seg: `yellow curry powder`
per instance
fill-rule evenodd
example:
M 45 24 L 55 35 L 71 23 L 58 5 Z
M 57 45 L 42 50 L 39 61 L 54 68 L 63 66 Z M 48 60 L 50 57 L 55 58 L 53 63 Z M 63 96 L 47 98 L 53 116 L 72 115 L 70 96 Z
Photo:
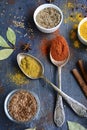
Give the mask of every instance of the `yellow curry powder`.
M 18 71 L 17 73 L 13 74 L 11 74 L 10 72 L 9 77 L 11 81 L 12 82 L 13 82 L 17 85 L 21 85 L 28 84 L 29 83 L 29 79 L 26 79 L 26 76 L 20 72 Z
M 33 78 L 37 78 L 41 76 L 42 72 L 42 67 L 38 61 L 33 58 L 29 56 L 25 56 L 21 61 L 21 62 L 20 66 L 27 75 Z
M 87 39 L 87 21 L 83 23 L 80 27 L 80 34 L 86 41 Z

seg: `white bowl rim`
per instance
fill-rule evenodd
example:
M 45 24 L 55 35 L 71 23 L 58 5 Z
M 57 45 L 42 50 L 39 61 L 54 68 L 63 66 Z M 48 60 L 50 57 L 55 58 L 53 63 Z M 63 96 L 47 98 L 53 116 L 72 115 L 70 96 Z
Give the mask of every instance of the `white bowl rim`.
M 56 29 L 57 27 L 60 26 L 63 20 L 63 13 L 62 13 L 62 10 L 57 6 L 55 4 L 43 4 L 37 7 L 36 10 L 34 11 L 34 15 L 33 16 L 34 21 L 38 27 L 40 27 L 42 29 L 46 31 L 46 30 L 49 31 L 53 29 Z M 36 16 L 38 14 L 39 11 L 43 10 L 44 8 L 50 7 L 50 8 L 52 7 L 59 11 L 60 14 L 61 15 L 61 19 L 58 25 L 52 28 L 49 28 L 49 29 L 45 28 L 38 24 L 36 20 Z M 42 9 L 40 9 L 42 7 Z M 40 10 L 39 9 L 40 9 Z M 38 10 L 39 10 L 39 11 Z
M 32 91 L 30 91 L 26 89 L 14 89 L 16 90 L 12 90 L 6 97 L 4 103 L 4 109 L 5 113 L 10 120 L 17 123 L 28 123 L 35 119 L 36 118 L 37 118 L 38 115 L 40 110 L 40 101 L 36 93 Z M 28 92 L 34 96 L 36 100 L 37 104 L 37 108 L 38 107 L 35 115 L 34 116 L 34 117 L 33 117 L 28 121 L 23 122 L 19 121 L 18 121 L 13 118 L 12 117 L 9 113 L 7 107 L 8 103 L 10 99 L 16 92 L 21 91 L 22 90 L 27 91 Z
M 87 17 L 86 17 L 84 18 L 80 21 L 80 22 L 78 26 L 78 34 L 81 39 L 85 42 L 87 42 L 87 40 L 84 39 L 80 34 L 80 27 L 83 23 L 87 21 Z

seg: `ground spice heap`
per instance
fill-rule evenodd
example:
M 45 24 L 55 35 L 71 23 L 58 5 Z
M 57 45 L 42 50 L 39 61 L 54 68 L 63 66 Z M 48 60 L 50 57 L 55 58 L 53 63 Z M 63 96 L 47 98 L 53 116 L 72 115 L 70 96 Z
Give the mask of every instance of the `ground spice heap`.
M 42 74 L 42 67 L 40 63 L 35 59 L 34 58 L 29 56 L 25 56 L 21 61 L 21 62 L 20 66 L 25 73 L 32 78 L 39 78 Z
M 57 36 L 57 37 L 51 40 L 51 49 L 50 47 L 51 56 L 52 56 L 54 60 L 58 61 L 62 61 L 66 59 L 68 56 L 69 52 L 69 48 L 67 43 L 64 37 L 62 36 Z
M 12 119 L 16 119 L 15 120 L 20 122 L 24 122 L 28 121 L 34 117 L 37 111 L 37 102 L 35 98 L 31 93 L 26 91 L 27 90 L 21 90 L 17 92 L 16 92 L 12 97 L 8 105 L 9 114 L 14 118 Z
M 81 23 L 80 30 L 80 34 L 86 41 L 87 39 L 87 21 L 85 22 L 82 24 Z
M 46 39 L 42 39 L 40 49 L 43 56 L 47 56 L 48 57 L 50 53 L 51 50 L 52 55 L 55 60 L 61 60 L 59 61 L 66 59 L 68 57 L 69 49 L 67 42 L 64 37 L 58 34 L 56 34 L 55 38 L 54 38 L 50 40 Z

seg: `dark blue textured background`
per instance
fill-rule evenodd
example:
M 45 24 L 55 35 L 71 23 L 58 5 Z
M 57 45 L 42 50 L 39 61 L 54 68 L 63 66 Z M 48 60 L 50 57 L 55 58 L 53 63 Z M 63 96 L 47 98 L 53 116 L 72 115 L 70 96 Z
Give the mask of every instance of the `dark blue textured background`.
M 26 128 L 33 127 L 37 126 L 37 130 L 68 130 L 67 125 L 67 121 L 73 121 L 77 122 L 81 124 L 85 127 L 87 128 L 87 119 L 79 117 L 70 109 L 68 105 L 64 102 L 64 106 L 66 118 L 64 125 L 60 128 L 57 128 L 53 121 L 53 115 L 56 99 L 56 97 L 57 93 L 46 83 L 42 81 L 44 80 L 30 80 L 28 84 L 20 86 L 12 82 L 10 82 L 7 75 L 11 72 L 12 73 L 17 72 L 18 67 L 17 64 L 16 60 L 16 56 L 20 50 L 15 50 L 13 54 L 7 59 L 6 60 L 0 61 L 0 82 L 3 87 L 4 87 L 4 91 L 0 96 L 0 130 L 23 130 Z M 44 34 L 37 30 L 36 26 L 35 26 L 32 18 L 34 10 L 41 4 L 46 3 L 46 1 L 44 0 L 0 0 L 0 35 L 2 35 L 6 40 L 6 31 L 8 27 L 11 27 L 16 33 L 17 38 L 16 42 L 16 46 L 19 46 L 20 41 L 26 42 L 27 43 L 31 43 L 31 46 L 32 50 L 28 52 L 41 60 L 44 66 L 45 76 L 51 81 L 55 84 L 57 84 L 57 68 L 51 63 L 49 59 L 44 58 L 41 53 L 39 48 L 41 39 L 43 38 L 47 38 L 51 37 L 51 34 Z M 31 123 L 22 125 L 20 124 L 16 124 L 10 121 L 6 116 L 4 112 L 3 106 L 6 95 L 12 90 L 16 89 L 17 88 L 24 88 L 35 92 L 38 96 L 39 97 L 41 106 L 40 107 L 40 112 L 36 120 L 32 121 Z M 63 22 L 60 28 L 60 32 L 66 39 L 67 40 L 70 47 L 71 55 L 70 59 L 68 63 L 62 70 L 62 87 L 63 91 L 80 102 L 87 106 L 87 100 L 73 76 L 72 77 L 71 71 L 76 65 L 77 60 L 81 58 L 85 61 L 86 67 L 87 65 L 87 52 L 86 50 L 81 48 L 77 49 L 73 47 L 73 43 L 70 41 L 69 36 L 69 32 L 72 27 L 72 23 L 65 24 L 64 22 Z M 56 0 L 53 3 L 63 9 L 63 5 L 68 5 L 66 4 L 70 1 L 64 0 Z M 15 21 L 23 21 L 25 28 L 16 27 L 13 23 L 13 19 Z M 75 1 L 71 1 L 69 2 L 74 2 L 77 4 L 79 3 L 87 5 L 87 1 L 85 0 L 77 0 Z M 34 36 L 32 39 L 32 31 L 27 30 L 28 26 L 28 22 L 29 24 L 29 28 L 32 28 Z M 71 13 L 66 11 L 66 16 L 63 17 L 65 17 Z M 20 30 L 21 34 L 18 32 Z M 28 33 L 27 37 L 26 33 Z

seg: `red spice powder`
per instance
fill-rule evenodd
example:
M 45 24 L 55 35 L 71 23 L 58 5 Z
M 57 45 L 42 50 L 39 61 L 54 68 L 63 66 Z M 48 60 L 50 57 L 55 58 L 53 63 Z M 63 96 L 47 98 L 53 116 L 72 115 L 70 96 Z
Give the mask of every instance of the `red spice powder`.
M 68 56 L 69 52 L 69 48 L 67 43 L 64 37 L 62 36 L 57 36 L 57 37 L 51 40 L 51 49 L 50 47 L 51 54 L 54 60 L 59 61 L 65 60 Z
M 41 47 L 40 45 L 41 52 L 43 56 L 48 56 L 49 55 L 51 43 L 50 40 L 43 38 L 41 41 Z
M 51 43 L 52 39 L 50 40 L 49 40 L 45 38 L 44 37 L 41 41 L 40 49 L 43 56 L 49 56 L 50 50 L 50 49 L 52 42 Z M 56 31 L 52 33 L 52 37 L 56 37 L 60 35 L 59 32 L 59 30 Z

